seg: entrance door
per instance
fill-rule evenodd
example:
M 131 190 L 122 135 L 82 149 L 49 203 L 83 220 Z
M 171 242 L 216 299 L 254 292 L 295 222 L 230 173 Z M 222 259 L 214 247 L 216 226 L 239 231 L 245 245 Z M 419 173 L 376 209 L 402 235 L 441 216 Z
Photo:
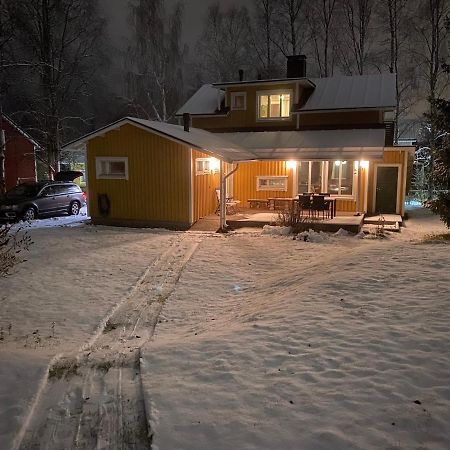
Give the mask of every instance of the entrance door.
M 398 181 L 399 167 L 395 166 L 377 166 L 377 174 L 375 211 L 376 213 L 395 214 L 397 211 L 397 203 Z

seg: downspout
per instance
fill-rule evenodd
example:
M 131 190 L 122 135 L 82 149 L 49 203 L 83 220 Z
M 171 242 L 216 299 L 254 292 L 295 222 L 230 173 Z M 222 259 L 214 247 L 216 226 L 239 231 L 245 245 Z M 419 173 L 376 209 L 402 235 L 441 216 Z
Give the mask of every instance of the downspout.
M 235 165 L 237 166 L 229 173 L 225 175 L 224 170 L 225 165 L 223 160 L 221 158 L 220 163 L 220 223 L 218 232 L 227 232 L 226 215 L 226 183 L 227 179 L 231 176 L 238 170 L 239 164 Z

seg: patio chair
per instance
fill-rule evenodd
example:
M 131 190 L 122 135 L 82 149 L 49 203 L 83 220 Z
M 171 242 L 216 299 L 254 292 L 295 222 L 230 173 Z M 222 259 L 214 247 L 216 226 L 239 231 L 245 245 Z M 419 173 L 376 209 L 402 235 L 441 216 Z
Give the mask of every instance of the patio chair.
M 311 213 L 311 196 L 308 194 L 298 195 L 298 202 L 299 212 L 301 216 L 303 216 L 303 212 L 304 210 L 308 211 L 308 214 L 310 217 Z
M 233 215 L 238 213 L 238 205 L 241 201 L 233 199 L 233 197 L 227 197 L 226 200 L 226 214 Z M 217 205 L 217 207 L 215 213 L 219 215 L 220 209 L 220 189 L 216 189 Z
M 317 213 L 317 216 L 321 211 L 322 213 L 322 217 L 324 220 L 325 216 L 325 212 L 327 214 L 327 218 L 329 218 L 329 203 L 325 201 L 325 196 L 323 195 L 316 195 L 312 197 L 312 200 L 311 209 L 313 213 Z

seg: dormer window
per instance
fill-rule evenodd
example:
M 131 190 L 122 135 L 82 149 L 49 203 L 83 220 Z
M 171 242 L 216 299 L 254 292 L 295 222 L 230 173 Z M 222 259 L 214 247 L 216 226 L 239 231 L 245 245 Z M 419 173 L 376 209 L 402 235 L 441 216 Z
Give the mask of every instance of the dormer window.
M 231 110 L 246 110 L 246 93 L 244 92 L 232 92 L 231 95 Z
M 257 96 L 258 106 L 258 118 L 262 120 L 281 119 L 285 119 L 290 117 L 292 93 L 291 91 L 271 91 L 269 92 L 258 92 Z

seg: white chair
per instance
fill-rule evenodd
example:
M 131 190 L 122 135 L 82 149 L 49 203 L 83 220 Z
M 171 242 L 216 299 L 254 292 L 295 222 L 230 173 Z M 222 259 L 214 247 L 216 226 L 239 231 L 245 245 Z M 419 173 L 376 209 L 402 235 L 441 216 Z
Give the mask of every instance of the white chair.
M 239 200 L 235 200 L 231 197 L 227 197 L 226 200 L 226 214 L 231 215 L 237 214 L 238 212 L 238 205 L 240 202 Z M 220 211 L 220 189 L 216 189 L 217 203 L 216 213 L 217 215 Z

